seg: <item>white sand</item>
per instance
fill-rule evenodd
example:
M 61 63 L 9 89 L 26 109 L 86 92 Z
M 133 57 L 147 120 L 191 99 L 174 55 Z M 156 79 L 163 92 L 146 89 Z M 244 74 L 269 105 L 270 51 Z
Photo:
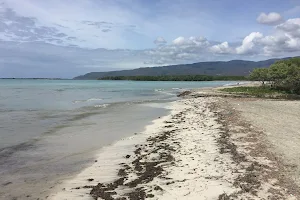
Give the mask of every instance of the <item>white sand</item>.
M 90 167 L 86 169 L 72 179 L 66 181 L 57 187 L 53 193 L 49 198 L 55 200 L 61 200 L 68 199 L 72 200 L 81 199 L 92 199 L 89 194 L 91 189 L 81 188 L 86 185 L 96 185 L 99 183 L 109 183 L 114 181 L 117 177 L 117 171 L 121 168 L 120 163 L 125 163 L 132 167 L 132 162 L 136 157 L 133 151 L 136 149 L 135 144 L 144 144 L 141 153 L 143 161 L 148 162 L 152 162 L 159 161 L 164 149 L 154 151 L 157 146 L 167 144 L 176 149 L 170 153 L 174 158 L 173 162 L 166 162 L 159 164 L 163 169 L 163 173 L 149 182 L 142 183 L 137 186 L 146 191 L 145 193 L 155 195 L 151 199 L 166 199 L 164 200 L 183 199 L 195 200 L 218 199 L 223 192 L 229 195 L 241 191 L 241 188 L 234 186 L 234 182 L 237 177 L 245 173 L 245 168 L 252 163 L 240 163 L 234 162 L 230 153 L 221 154 L 217 140 L 221 134 L 220 128 L 222 125 L 217 122 L 217 117 L 215 112 L 209 108 L 211 102 L 219 101 L 218 98 L 207 97 L 209 98 L 194 98 L 182 100 L 172 103 L 171 107 L 172 111 L 170 115 L 161 118 L 154 121 L 151 125 L 147 126 L 144 132 L 118 142 L 111 146 L 105 148 L 99 153 L 97 161 Z M 239 195 L 232 199 L 269 199 L 270 195 L 268 189 L 273 187 L 272 183 L 266 182 L 262 182 L 262 186 L 257 189 L 257 194 L 245 193 Z M 173 131 L 173 134 L 165 140 L 159 142 L 151 146 L 147 140 L 151 136 L 153 137 L 161 134 L 166 131 Z M 125 184 L 138 179 L 138 172 L 129 169 Z M 114 190 L 120 196 L 135 189 L 125 186 L 121 186 Z M 239 144 L 239 148 L 246 152 L 246 146 L 251 146 L 251 143 Z M 265 164 L 270 162 L 265 158 L 263 159 L 253 158 L 256 161 Z M 234 138 L 242 138 L 245 134 L 236 135 L 232 140 L 234 143 Z M 288 199 L 288 196 L 282 191 L 283 199 Z M 158 185 L 162 190 L 154 190 Z M 130 158 L 125 158 L 126 155 L 131 155 Z M 88 179 L 95 179 L 89 183 Z M 239 127 L 233 127 L 236 131 Z M 252 159 L 248 154 L 248 160 Z M 279 190 L 284 190 L 277 186 Z M 290 199 L 295 199 L 292 195 Z
M 175 183 L 167 185 L 168 180 L 157 179 L 148 185 L 158 185 L 165 191 L 162 193 L 154 193 L 157 199 L 198 199 L 217 199 L 219 195 L 225 192 L 230 193 L 234 192 L 236 189 L 232 188 L 232 184 L 234 176 L 232 174 L 233 165 L 229 155 L 220 155 L 218 147 L 216 143 L 216 138 L 219 134 L 219 126 L 215 120 L 213 113 L 207 108 L 207 102 L 202 99 L 190 99 L 192 100 L 180 101 L 174 107 L 174 111 L 177 112 L 189 110 L 184 118 L 185 122 L 179 125 L 178 126 L 179 130 L 173 139 L 180 142 L 181 149 L 179 147 L 174 155 L 176 162 L 175 166 L 170 166 L 166 168 L 167 177 L 171 179 Z M 214 99 L 206 99 L 210 101 Z

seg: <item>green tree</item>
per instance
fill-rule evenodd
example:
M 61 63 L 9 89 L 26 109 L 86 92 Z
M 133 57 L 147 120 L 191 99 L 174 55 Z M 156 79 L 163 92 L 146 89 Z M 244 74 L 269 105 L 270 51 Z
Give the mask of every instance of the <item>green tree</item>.
M 279 61 L 270 66 L 268 74 L 269 78 L 272 83 L 273 87 L 284 90 L 291 91 L 289 92 L 300 94 L 300 58 L 294 58 L 287 60 Z
M 268 71 L 268 75 L 270 80 L 271 81 L 273 86 L 278 87 L 283 86 L 284 82 L 287 77 L 288 66 L 285 63 L 281 62 L 274 63 L 276 64 L 271 65 Z
M 269 80 L 268 73 L 269 69 L 267 68 L 257 68 L 253 70 L 250 75 L 250 80 L 259 81 L 261 81 L 264 86 L 265 82 Z
M 268 68 L 257 68 L 252 71 L 250 75 L 250 80 L 261 81 L 263 85 L 264 85 L 266 81 L 267 81 L 271 83 L 271 87 L 293 93 L 300 94 L 300 57 L 296 58 L 294 58 L 286 60 L 282 60 L 275 63 Z

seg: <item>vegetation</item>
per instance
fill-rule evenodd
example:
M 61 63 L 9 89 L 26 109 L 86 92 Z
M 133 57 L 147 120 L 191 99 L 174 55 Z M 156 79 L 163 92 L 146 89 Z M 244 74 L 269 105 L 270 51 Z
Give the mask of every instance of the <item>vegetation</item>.
M 249 77 L 250 81 L 251 80 L 261 81 L 264 86 L 265 83 L 268 79 L 268 69 L 266 68 L 255 68 L 251 73 Z
M 292 59 L 278 61 L 270 66 L 271 67 L 267 68 L 254 69 L 250 75 L 250 80 L 261 81 L 264 85 L 267 81 L 269 84 L 270 89 L 273 89 L 283 91 L 294 94 L 300 94 L 300 59 L 299 57 L 297 58 L 290 58 Z
M 233 93 L 245 94 L 260 97 L 265 97 L 266 95 L 271 96 L 281 95 L 286 94 L 286 92 L 279 90 L 277 90 L 268 86 L 252 87 L 246 87 L 240 86 L 242 87 L 239 87 L 225 88 L 219 90 L 226 92 Z
M 272 97 L 276 98 L 279 97 L 295 99 L 299 99 L 300 89 L 300 58 L 291 58 L 291 59 L 279 61 L 273 64 L 268 68 L 257 68 L 252 71 L 249 77 L 250 80 L 261 81 L 262 85 L 258 87 L 236 87 L 221 89 L 223 91 L 233 93 L 245 94 L 260 97 Z
M 218 81 L 237 80 L 235 81 L 242 80 L 246 80 L 248 79 L 244 76 L 218 76 L 198 75 L 177 75 L 171 76 L 173 75 L 170 75 L 166 76 L 112 76 L 100 78 L 97 80 L 124 80 L 143 81 L 215 81 L 219 80 Z

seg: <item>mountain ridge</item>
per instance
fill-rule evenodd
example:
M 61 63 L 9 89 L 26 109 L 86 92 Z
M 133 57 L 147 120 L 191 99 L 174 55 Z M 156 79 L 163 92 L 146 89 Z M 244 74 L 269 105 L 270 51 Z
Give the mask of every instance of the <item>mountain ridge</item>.
M 163 66 L 149 67 L 144 67 L 133 69 L 115 71 L 103 72 L 91 72 L 80 76 L 74 77 L 74 79 L 81 80 L 93 80 L 105 77 L 124 76 L 156 76 L 179 75 L 207 75 L 216 76 L 220 75 L 225 76 L 247 76 L 255 68 L 260 68 L 267 67 L 279 60 L 284 60 L 292 57 L 286 57 L 284 58 L 275 58 L 266 60 L 258 61 L 237 60 L 223 61 L 199 62 L 194 63 L 190 64 L 184 64 Z

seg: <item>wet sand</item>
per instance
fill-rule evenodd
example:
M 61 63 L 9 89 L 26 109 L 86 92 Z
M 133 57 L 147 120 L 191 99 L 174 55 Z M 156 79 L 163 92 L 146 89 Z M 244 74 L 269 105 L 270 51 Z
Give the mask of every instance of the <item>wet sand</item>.
M 71 179 L 56 187 L 49 199 L 103 199 L 107 200 L 144 199 L 164 199 L 168 200 L 179 199 L 217 199 L 221 200 L 234 199 L 300 199 L 299 188 L 289 174 L 285 173 L 284 160 L 277 156 L 265 132 L 258 128 L 241 110 L 237 109 L 238 99 L 214 97 L 197 97 L 190 95 L 181 100 L 175 102 L 170 105 L 171 113 L 164 117 L 158 118 L 141 133 L 120 141 L 115 144 L 104 149 L 99 153 L 93 165 L 87 168 Z

